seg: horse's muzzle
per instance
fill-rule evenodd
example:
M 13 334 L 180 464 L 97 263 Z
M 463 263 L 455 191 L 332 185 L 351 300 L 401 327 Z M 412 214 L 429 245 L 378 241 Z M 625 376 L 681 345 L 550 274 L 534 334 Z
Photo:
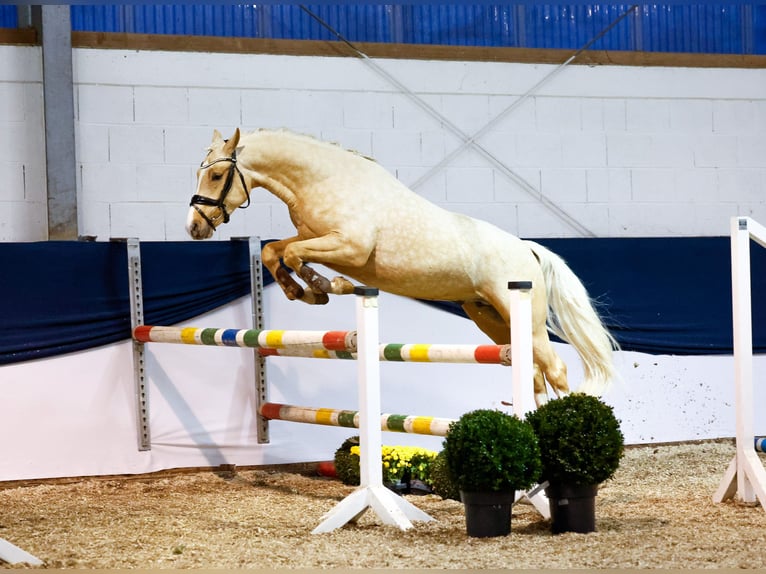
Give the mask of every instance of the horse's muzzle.
M 186 227 L 187 232 L 193 239 L 198 240 L 207 239 L 213 236 L 215 229 L 210 225 L 192 208 L 189 212 Z

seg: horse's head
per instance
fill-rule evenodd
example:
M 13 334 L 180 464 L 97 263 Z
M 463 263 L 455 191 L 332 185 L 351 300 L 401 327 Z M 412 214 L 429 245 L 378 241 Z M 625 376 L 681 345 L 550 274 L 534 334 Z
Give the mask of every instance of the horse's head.
M 190 236 L 195 239 L 205 239 L 211 237 L 219 224 L 228 222 L 231 213 L 238 207 L 247 207 L 250 201 L 249 192 L 244 176 L 237 165 L 237 146 L 241 136 L 238 127 L 230 139 L 224 140 L 219 132 L 215 129 L 211 145 L 197 172 L 197 185 L 196 192 L 191 199 L 186 228 Z

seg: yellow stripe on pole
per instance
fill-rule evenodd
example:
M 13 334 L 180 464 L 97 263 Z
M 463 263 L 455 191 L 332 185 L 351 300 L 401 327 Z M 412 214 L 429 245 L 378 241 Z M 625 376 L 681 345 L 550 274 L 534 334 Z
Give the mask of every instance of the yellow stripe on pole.
M 312 354 L 313 358 L 327 359 L 331 358 L 328 350 L 324 349 L 317 349 L 319 350 L 314 350 Z
M 417 434 L 430 434 L 431 430 L 431 423 L 435 417 L 416 417 L 412 423 L 413 432 Z
M 188 327 L 182 329 L 180 335 L 181 341 L 186 344 L 196 344 L 197 341 L 195 336 L 198 330 L 198 328 Z
M 319 408 L 316 412 L 316 422 L 320 424 L 329 425 L 334 425 L 333 416 L 337 411 L 333 409 L 323 408 Z
M 282 348 L 283 344 L 282 342 L 283 338 L 284 330 L 269 330 L 266 334 L 266 344 L 265 346 L 269 348 Z
M 430 344 L 412 344 L 409 349 L 409 356 L 411 361 L 416 362 L 430 362 L 429 354 Z

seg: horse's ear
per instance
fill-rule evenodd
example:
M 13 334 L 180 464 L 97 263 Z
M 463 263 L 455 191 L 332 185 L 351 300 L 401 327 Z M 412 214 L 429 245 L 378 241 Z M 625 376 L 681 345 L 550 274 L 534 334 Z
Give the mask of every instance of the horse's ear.
M 223 143 L 223 138 L 220 132 L 216 129 L 215 128 L 213 134 L 212 143 L 213 145 L 221 143 Z
M 240 132 L 239 128 L 236 128 L 234 133 L 226 142 L 223 149 L 224 153 L 231 156 L 234 152 L 236 148 L 240 138 Z

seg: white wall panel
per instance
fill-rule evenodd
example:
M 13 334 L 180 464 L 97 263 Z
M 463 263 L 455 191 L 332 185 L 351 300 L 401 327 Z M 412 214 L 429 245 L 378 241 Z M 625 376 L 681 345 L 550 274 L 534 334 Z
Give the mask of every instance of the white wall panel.
M 131 124 L 134 120 L 134 86 L 92 84 L 78 84 L 75 76 L 76 87 L 78 98 L 77 117 L 81 123 L 90 124 Z
M 167 88 L 148 86 L 137 86 L 134 91 L 134 110 L 136 123 L 143 123 L 157 126 L 187 124 L 190 120 L 189 114 L 190 98 L 189 91 L 186 87 L 174 88 Z

